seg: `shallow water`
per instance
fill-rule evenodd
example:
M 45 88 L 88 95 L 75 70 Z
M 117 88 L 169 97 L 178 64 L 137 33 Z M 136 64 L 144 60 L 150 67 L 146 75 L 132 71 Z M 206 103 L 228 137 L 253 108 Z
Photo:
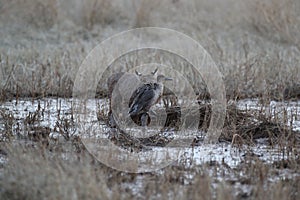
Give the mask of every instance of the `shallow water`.
M 162 147 L 151 147 L 150 151 L 155 152 L 156 160 L 164 160 L 166 155 L 174 154 L 175 157 L 180 155 L 187 158 L 191 164 L 196 165 L 202 164 L 208 162 L 226 163 L 229 167 L 236 167 L 243 161 L 245 156 L 249 154 L 254 155 L 264 162 L 271 163 L 286 158 L 285 150 L 278 146 L 268 146 L 263 140 L 252 146 L 243 146 L 238 148 L 234 147 L 229 143 L 207 144 L 202 144 L 192 148 L 189 144 L 180 146 L 179 150 L 175 147 L 169 147 L 167 151 Z M 50 127 L 50 138 L 56 139 L 62 137 L 55 128 L 56 124 L 65 120 L 70 120 L 76 118 L 76 115 L 79 115 L 74 107 L 74 99 L 50 98 L 37 99 L 39 100 L 26 99 L 14 100 L 2 103 L 0 106 L 2 113 L 10 114 L 14 117 L 12 131 L 14 135 L 22 136 L 26 131 L 25 120 L 35 115 L 37 119 L 33 121 L 33 126 L 46 127 Z M 242 110 L 257 111 L 263 110 L 271 114 L 277 112 L 279 117 L 286 118 L 287 125 L 292 124 L 293 130 L 300 130 L 300 102 L 277 102 L 271 101 L 269 105 L 263 107 L 256 99 L 248 99 L 237 102 L 237 106 Z M 97 121 L 96 110 L 106 113 L 108 112 L 108 99 L 97 99 L 95 100 L 89 100 L 86 104 L 86 112 L 89 114 L 84 118 L 84 122 L 80 123 L 79 130 L 88 130 L 90 135 L 95 136 L 94 139 L 101 139 L 105 141 L 100 144 L 96 143 L 100 149 L 105 150 L 110 142 L 107 138 L 109 129 L 105 124 Z M 5 120 L 2 115 L 0 119 L 0 130 L 2 134 L 5 129 Z M 148 160 L 149 152 L 144 152 L 139 155 L 138 159 L 143 160 Z M 77 126 L 71 130 L 75 134 Z M 92 145 L 87 142 L 86 145 Z M 195 132 L 191 134 L 195 136 Z M 140 163 L 142 167 L 144 164 Z
M 286 145 L 283 146 L 277 145 L 269 146 L 265 139 L 258 139 L 255 144 L 251 145 L 234 146 L 229 142 L 224 142 L 213 144 L 205 144 L 201 143 L 196 146 L 190 146 L 191 140 L 186 143 L 176 143 L 167 147 L 150 147 L 145 151 L 134 153 L 122 148 L 116 148 L 117 153 L 111 152 L 111 146 L 118 147 L 113 145 L 107 133 L 111 130 L 105 123 L 98 120 L 96 111 L 107 113 L 109 109 L 107 99 L 87 100 L 85 113 L 89 114 L 83 115 L 81 123 L 75 124 L 69 127 L 71 133 L 77 134 L 78 129 L 87 131 L 89 137 L 81 137 L 88 150 L 101 162 L 113 168 L 126 171 L 154 171 L 148 174 L 137 175 L 134 181 L 121 183 L 122 188 L 130 190 L 132 194 L 139 198 L 143 199 L 143 193 L 149 183 L 157 184 L 158 177 L 165 177 L 165 173 L 171 173 L 163 168 L 166 166 L 176 167 L 177 172 L 184 181 L 183 186 L 193 183 L 201 170 L 209 176 L 211 180 L 211 186 L 216 191 L 220 182 L 225 182 L 233 185 L 235 196 L 251 196 L 254 186 L 252 183 L 243 183 L 242 180 L 249 180 L 249 176 L 247 170 L 252 163 L 260 162 L 266 165 L 276 165 L 276 162 L 281 162 L 287 160 L 295 160 L 299 159 L 299 149 L 296 149 L 294 154 Z M 39 127 L 50 127 L 50 132 L 49 136 L 55 140 L 60 140 L 67 151 L 60 152 L 65 159 L 72 159 L 72 149 L 69 141 L 67 144 L 57 128 L 57 124 L 61 124 L 65 121 L 69 121 L 76 120 L 81 115 L 74 105 L 78 100 L 57 98 L 45 98 L 37 100 L 24 99 L 5 102 L 0 105 L 0 111 L 5 114 L 0 115 L 0 135 L 7 131 L 7 116 L 13 116 L 12 133 L 16 136 L 14 141 L 19 142 L 29 142 L 24 135 L 28 130 L 28 119 L 35 118 L 30 126 Z M 288 125 L 292 124 L 293 130 L 300 130 L 300 118 L 299 114 L 300 102 L 271 102 L 263 107 L 256 99 L 250 100 L 249 99 L 237 102 L 238 109 L 254 112 L 261 112 L 278 113 L 277 117 Z M 295 170 L 291 169 L 280 168 L 272 175 L 266 177 L 268 183 L 275 183 L 280 180 L 288 180 L 300 178 L 300 174 Z M 4 166 L 9 158 L 4 154 L 0 152 L 0 166 Z M 193 139 L 195 135 L 202 135 L 206 133 L 192 131 L 187 133 Z M 176 133 L 170 130 L 167 135 L 176 138 Z M 186 136 L 178 135 L 177 140 L 183 140 Z M 107 155 L 109 159 L 106 162 L 103 155 Z M 135 127 L 130 130 L 135 131 L 141 128 Z M 139 168 L 132 170 L 133 163 L 138 164 L 133 166 Z M 155 132 L 156 127 L 152 127 L 152 132 Z M 0 167 L 0 174 L 2 173 L 3 167 Z M 129 165 L 123 165 L 129 160 Z M 161 104 L 157 106 L 161 108 Z M 208 167 L 201 168 L 208 165 Z
M 284 121 L 288 126 L 292 126 L 293 131 L 294 130 L 300 130 L 300 101 L 282 101 L 284 102 L 270 101 L 267 105 L 263 105 L 259 103 L 259 100 L 255 99 L 244 99 L 246 100 L 241 100 L 237 102 L 237 106 L 242 110 L 247 110 L 259 112 L 263 112 L 270 116 L 271 117 L 278 116 L 280 121 Z

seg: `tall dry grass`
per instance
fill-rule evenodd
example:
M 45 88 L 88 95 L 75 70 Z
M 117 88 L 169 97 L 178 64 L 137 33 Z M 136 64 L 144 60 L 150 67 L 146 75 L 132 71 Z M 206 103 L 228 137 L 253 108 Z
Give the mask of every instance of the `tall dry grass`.
M 81 165 L 78 165 L 78 161 L 65 159 L 61 156 L 57 155 L 52 155 L 40 149 L 39 150 L 29 148 L 11 147 L 8 149 L 9 163 L 7 163 L 6 169 L 1 175 L 1 199 L 72 199 L 110 199 L 110 193 L 102 171 L 91 165 L 91 161 L 88 157 L 83 159 Z
M 12 1 L 3 1 L 1 5 L 0 24 L 1 28 L 0 35 L 3 39 L 0 48 L 0 70 L 3 77 L 1 83 L 2 93 L 7 95 L 34 96 L 61 95 L 70 96 L 77 69 L 89 51 L 101 41 L 116 33 L 133 27 L 154 26 L 160 26 L 174 29 L 186 33 L 199 41 L 212 56 L 224 77 L 228 98 L 259 97 L 281 99 L 287 87 L 292 91 L 298 92 L 300 71 L 299 72 L 300 56 L 298 33 L 300 27 L 297 1 L 293 0 L 282 2 L 276 0 L 254 1 L 193 1 L 134 1 L 126 2 L 118 0 L 111 1 L 103 0 L 95 0 L 86 2 L 65 0 L 33 1 L 26 1 L 14 0 Z M 191 76 L 188 78 L 199 85 L 202 91 L 201 76 Z M 181 72 L 186 67 L 181 63 L 174 64 Z M 119 70 L 126 70 L 128 66 L 123 65 Z M 100 90 L 106 90 L 103 83 Z
M 298 1 L 292 0 L 283 1 L 277 0 L 265 0 L 263 1 L 255 1 L 254 6 L 254 13 L 251 20 L 252 20 L 253 24 L 257 30 L 267 38 L 273 39 L 296 46 L 299 50 L 300 46 L 299 32 L 300 30 L 300 14 L 299 16 L 300 9 L 300 5 Z
M 1 16 L 0 14 L 1 19 L 10 23 L 26 23 L 34 26 L 40 28 L 49 28 L 53 26 L 57 21 L 58 14 L 57 9 L 57 1 L 55 0 L 42 1 L 40 0 L 34 1 L 30 0 L 30 1 L 15 0 L 11 1 L 5 0 L 1 2 L 2 6 L 0 7 L 1 11 Z
M 299 168 L 299 163 L 292 163 L 287 160 L 285 164 L 267 164 L 247 154 L 244 158 L 244 162 L 235 168 L 231 168 L 221 163 L 209 162 L 205 164 L 197 166 L 191 166 L 184 162 L 170 166 L 156 172 L 140 174 L 133 174 L 116 171 L 104 166 L 96 161 L 86 152 L 82 152 L 78 154 L 69 150 L 65 152 L 37 148 L 21 145 L 3 145 L 1 149 L 1 155 L 4 151 L 7 156 L 7 163 L 1 168 L 0 179 L 0 199 L 7 199 L 98 199 L 184 199 L 218 199 L 222 200 L 235 199 L 271 199 L 275 200 L 284 199 L 298 199 L 299 183 L 299 178 L 296 173 Z M 296 176 L 288 178 L 281 169 L 285 169 L 289 171 Z
M 3 0 L 1 8 L 1 17 L 6 20 L 10 22 L 17 23 L 25 23 L 36 28 L 43 29 L 49 29 L 58 24 L 62 23 L 66 20 L 69 21 L 75 25 L 84 27 L 90 29 L 96 24 L 100 24 L 107 25 L 111 23 L 118 18 L 118 10 L 112 5 L 111 1 L 105 0 L 92 0 L 84 2 L 76 0 L 77 1 L 63 0 L 49 0 L 45 1 L 39 0 L 35 1 L 31 0 L 27 1 L 19 0 L 11 0 L 13 1 Z

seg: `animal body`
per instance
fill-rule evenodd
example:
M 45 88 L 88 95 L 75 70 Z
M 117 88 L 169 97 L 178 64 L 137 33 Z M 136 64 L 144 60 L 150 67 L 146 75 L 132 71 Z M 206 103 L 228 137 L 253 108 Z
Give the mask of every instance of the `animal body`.
M 146 83 L 141 86 L 135 90 L 131 97 L 129 101 L 129 112 L 128 112 L 130 116 L 134 116 L 142 114 L 141 119 L 142 126 L 146 126 L 148 119 L 148 114 L 147 114 L 152 106 L 156 104 L 160 99 L 163 93 L 163 89 L 164 87 L 163 83 L 168 80 L 173 80 L 162 75 L 158 75 L 157 78 L 157 82 L 154 82 Z

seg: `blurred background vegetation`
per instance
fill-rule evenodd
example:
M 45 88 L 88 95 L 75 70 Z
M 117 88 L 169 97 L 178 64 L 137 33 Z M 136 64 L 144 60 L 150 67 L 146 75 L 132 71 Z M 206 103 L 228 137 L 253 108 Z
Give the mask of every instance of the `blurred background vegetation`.
M 4 97 L 8 97 L 12 95 L 25 96 L 41 96 L 55 95 L 69 97 L 72 92 L 72 86 L 78 67 L 90 50 L 103 40 L 116 33 L 136 27 L 155 26 L 169 28 L 185 33 L 200 42 L 212 56 L 224 76 L 228 98 L 257 97 L 279 99 L 292 93 L 299 95 L 300 59 L 300 2 L 295 0 L 280 1 L 276 0 L 251 1 L 217 0 L 208 1 L 196 0 L 187 1 L 179 0 L 128 1 L 116 0 L 92 0 L 88 1 L 72 0 L 2 0 L 0 4 L 0 69 L 2 74 L 0 88 Z

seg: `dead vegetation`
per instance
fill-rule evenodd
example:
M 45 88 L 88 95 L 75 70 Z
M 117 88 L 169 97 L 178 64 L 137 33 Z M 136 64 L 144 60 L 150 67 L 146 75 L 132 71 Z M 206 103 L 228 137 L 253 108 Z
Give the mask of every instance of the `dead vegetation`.
M 296 146 L 300 142 L 298 136 L 300 132 L 292 130 L 293 122 L 292 118 L 287 126 L 287 109 L 279 112 L 274 110 L 270 115 L 262 103 L 260 110 L 240 110 L 233 101 L 227 105 L 225 120 L 219 141 L 232 141 L 232 145 L 238 143 L 240 147 L 242 144 L 253 145 L 257 139 L 266 139 L 272 146 L 276 144 L 287 143 L 292 146 Z M 122 130 L 117 125 L 112 114 L 111 101 L 111 95 L 109 95 L 109 100 L 110 104 L 108 113 L 98 113 L 98 119 L 102 119 L 107 126 L 113 128 L 109 133 L 110 135 L 110 139 L 117 145 L 127 149 L 130 148 L 137 149 L 137 151 L 143 150 L 143 145 L 154 146 L 164 146 L 173 140 L 173 137 L 169 135 L 166 131 L 171 130 L 180 130 L 181 126 L 181 108 L 178 104 L 178 100 L 173 92 L 170 93 L 169 89 L 165 89 L 162 99 L 167 115 L 165 123 L 162 129 L 155 135 L 149 138 L 137 139 L 127 134 Z M 203 101 L 203 95 L 198 95 L 199 113 L 199 124 L 198 129 L 201 131 L 207 132 L 210 124 L 212 110 L 210 102 L 210 95 L 206 95 L 205 101 Z M 138 116 L 131 117 L 135 124 L 142 126 L 140 121 L 141 115 L 136 115 Z M 111 75 L 116 83 L 121 77 L 119 73 Z M 110 94 L 114 90 L 115 84 L 111 84 L 111 81 L 108 81 Z M 133 147 L 131 146 L 137 142 L 139 146 Z M 196 137 L 193 146 L 199 141 Z M 148 122 L 149 124 L 152 118 L 148 117 Z M 267 99 L 271 99 L 269 95 Z
M 182 199 L 209 198 L 216 196 L 221 199 L 238 199 L 242 198 L 247 199 L 298 199 L 299 178 L 280 178 L 276 181 L 273 180 L 274 174 L 277 176 L 284 176 L 280 170 L 283 167 L 289 170 L 295 174 L 299 168 L 299 160 L 295 162 L 289 159 L 290 164 L 285 164 L 275 163 L 271 165 L 262 162 L 254 156 L 248 155 L 244 157 L 244 163 L 240 164 L 237 168 L 226 167 L 226 164 L 209 162 L 200 166 L 189 166 L 187 158 L 183 157 L 175 164 L 158 171 L 150 173 L 133 174 L 116 171 L 99 163 L 85 151 L 78 154 L 69 150 L 63 154 L 58 151 L 51 152 L 46 149 L 35 148 L 17 144 L 11 145 L 1 145 L 1 151 L 8 157 L 8 161 L 1 170 L 0 181 L 1 188 L 0 193 L 1 199 L 38 199 L 46 197 L 53 199 L 88 198 L 91 199 L 112 199 L 137 198 L 147 199 L 151 198 Z M 244 187 L 236 187 L 241 184 Z
M 260 155 L 251 152 L 241 155 L 242 161 L 236 168 L 232 168 L 225 162 L 211 162 L 195 166 L 188 156 L 179 159 L 178 163 L 152 173 L 134 174 L 116 171 L 103 165 L 91 157 L 75 132 L 76 127 L 72 114 L 62 114 L 60 109 L 53 111 L 58 113 L 54 124 L 44 125 L 43 121 L 47 115 L 45 107 L 41 105 L 21 119 L 11 111 L 0 108 L 0 199 L 99 199 L 248 199 L 299 199 L 300 184 L 299 179 L 299 132 L 292 130 L 293 118 L 288 125 L 287 111 L 268 113 L 267 108 L 271 100 L 299 100 L 300 92 L 300 44 L 299 33 L 300 29 L 299 2 L 295 0 L 282 1 L 278 0 L 250 1 L 217 0 L 209 1 L 188 1 L 178 0 L 150 1 L 92 0 L 87 2 L 68 0 L 25 1 L 19 0 L 4 0 L 0 4 L 0 104 L 26 97 L 33 97 L 32 101 L 46 97 L 72 97 L 73 83 L 78 69 L 82 61 L 99 42 L 116 33 L 136 27 L 155 26 L 171 28 L 187 34 L 200 42 L 213 58 L 224 77 L 227 99 L 235 101 L 246 98 L 258 98 L 263 105 L 261 109 L 256 111 L 238 109 L 235 104 L 229 104 L 220 142 L 231 143 L 232 150 L 247 149 L 261 139 L 271 147 L 279 147 L 283 159 L 270 163 L 259 160 Z M 119 146 L 131 151 L 140 151 L 147 146 L 164 146 L 173 140 L 172 134 L 165 134 L 166 130 L 176 130 L 180 124 L 180 108 L 175 104 L 168 109 L 165 127 L 155 136 L 138 140 L 121 131 L 114 125 L 109 124 L 110 120 L 108 113 L 100 108 L 97 116 L 99 123 L 104 123 L 114 126 L 109 132 L 109 139 Z M 196 76 L 186 63 L 170 56 L 148 51 L 141 55 L 146 61 L 150 55 L 157 62 L 167 60 L 181 72 L 189 71 L 188 79 L 197 83 L 196 87 L 201 100 L 210 98 L 201 77 Z M 198 129 L 205 132 L 209 125 L 211 108 L 208 103 L 199 103 L 200 120 Z M 130 66 L 140 64 L 140 60 L 133 60 L 123 57 L 126 62 L 120 61 L 113 70 L 120 72 L 127 71 Z M 107 89 L 102 81 L 98 86 L 97 95 L 102 97 L 107 96 Z M 202 138 L 195 138 L 193 145 L 201 145 Z M 294 117 L 299 117 L 297 112 Z
M 89 51 L 101 41 L 115 33 L 134 27 L 155 26 L 162 26 L 184 32 L 200 42 L 211 55 L 224 76 L 227 95 L 231 99 L 250 97 L 269 98 L 278 100 L 299 97 L 299 43 L 298 38 L 299 26 L 299 3 L 294 0 L 283 2 L 276 0 L 234 2 L 235 6 L 231 6 L 231 0 L 227 2 L 213 2 L 192 1 L 188 3 L 181 1 L 140 1 L 130 1 L 126 3 L 119 1 L 95 0 L 83 3 L 78 1 L 71 1 L 60 1 L 56 0 L 42 1 L 27 1 L 22 5 L 19 0 L 4 1 L 1 6 L 0 24 L 1 28 L 0 35 L 3 39 L 0 48 L 1 92 L 6 99 L 15 96 L 55 96 L 70 97 L 72 93 L 73 83 L 78 68 Z M 122 65 L 118 71 L 128 71 L 128 66 Z M 101 85 L 98 92 L 108 91 Z M 200 77 L 189 77 L 193 80 L 198 80 Z M 215 3 L 220 4 L 220 8 L 215 7 Z M 241 17 L 235 18 L 231 15 L 240 15 Z
M 255 1 L 254 6 L 255 15 L 251 19 L 253 24 L 259 33 L 263 34 L 267 38 L 294 45 L 299 49 L 300 40 L 299 39 L 298 34 L 300 30 L 300 20 L 298 12 L 299 12 L 299 2 L 294 1 L 290 0 L 284 2 L 277 0 L 266 0 L 264 1 Z
M 268 116 L 263 112 L 255 112 L 248 110 L 239 110 L 236 105 L 230 105 L 227 107 L 225 121 L 219 141 L 227 141 L 233 144 L 239 143 L 241 145 L 251 145 L 255 144 L 257 139 L 265 139 L 271 145 L 285 144 L 288 143 L 290 148 L 295 147 L 299 144 L 299 132 L 291 129 L 293 122 L 292 120 L 289 126 L 283 123 L 281 115 L 282 113 L 277 113 L 272 116 Z M 170 130 L 177 130 L 181 128 L 180 119 L 180 108 L 178 109 L 169 109 L 165 125 L 159 133 L 151 137 L 138 140 L 122 131 L 118 129 L 118 126 L 113 128 L 109 133 L 112 141 L 119 146 L 126 148 L 130 148 L 137 141 L 140 143 L 136 149 L 139 151 L 143 149 L 142 145 L 155 146 L 165 146 L 174 139 L 167 131 Z M 211 111 L 211 106 L 208 104 L 200 104 L 199 109 L 200 118 L 199 125 L 199 130 L 206 132 L 210 125 Z M 203 139 L 195 138 L 193 145 L 199 143 L 200 145 Z M 109 126 L 110 125 L 112 118 L 104 117 L 108 120 L 104 122 Z M 138 116 L 134 120 L 136 124 L 140 125 Z

